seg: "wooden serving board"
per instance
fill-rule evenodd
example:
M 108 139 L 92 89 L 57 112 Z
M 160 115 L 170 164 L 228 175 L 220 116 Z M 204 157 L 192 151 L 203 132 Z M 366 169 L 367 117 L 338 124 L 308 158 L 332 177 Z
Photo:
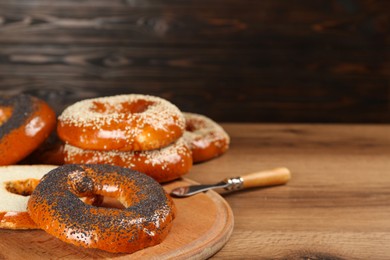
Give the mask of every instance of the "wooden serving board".
M 218 194 L 212 191 L 186 198 L 174 199 L 177 209 L 177 216 L 174 221 L 172 229 L 169 235 L 161 244 L 138 251 L 132 254 L 116 254 L 94 249 L 86 249 L 74 246 L 63 242 L 41 230 L 13 231 L 15 230 L 0 230 L 0 259 L 27 259 L 31 260 L 36 259 L 84 259 L 98 258 L 109 259 L 168 259 L 204 259 L 210 257 L 223 247 L 228 240 L 232 232 L 234 223 L 232 211 L 224 199 Z M 193 181 L 186 179 L 182 179 L 163 186 L 169 192 L 176 187 L 193 183 Z

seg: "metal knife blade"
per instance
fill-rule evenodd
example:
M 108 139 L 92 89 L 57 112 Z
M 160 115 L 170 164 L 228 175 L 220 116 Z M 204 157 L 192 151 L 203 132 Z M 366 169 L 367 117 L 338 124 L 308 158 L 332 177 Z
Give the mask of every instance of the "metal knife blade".
M 177 197 L 184 197 L 191 196 L 198 193 L 207 191 L 207 190 L 219 188 L 226 188 L 229 184 L 223 181 L 220 182 L 215 184 L 196 185 L 184 186 L 176 188 L 171 191 L 171 195 L 173 195 Z

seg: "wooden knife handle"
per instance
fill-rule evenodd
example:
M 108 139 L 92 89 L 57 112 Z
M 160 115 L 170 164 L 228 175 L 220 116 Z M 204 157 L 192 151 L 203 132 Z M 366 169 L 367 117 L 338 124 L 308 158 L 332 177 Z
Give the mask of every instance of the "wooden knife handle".
M 285 184 L 286 183 L 290 180 L 291 176 L 289 169 L 282 167 L 281 168 L 277 168 L 269 170 L 257 172 L 242 176 L 241 177 L 243 181 L 243 188 L 249 188 L 258 187 L 269 186 Z

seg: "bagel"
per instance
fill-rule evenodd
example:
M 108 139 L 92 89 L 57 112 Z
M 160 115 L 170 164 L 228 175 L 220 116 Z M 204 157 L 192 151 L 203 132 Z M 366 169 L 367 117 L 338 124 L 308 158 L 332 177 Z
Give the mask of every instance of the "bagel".
M 220 125 L 211 119 L 203 115 L 193 113 L 183 112 L 186 122 L 186 130 L 184 134 L 184 138 L 188 144 L 192 152 L 193 163 L 197 163 L 209 160 L 219 156 L 226 152 L 228 150 L 230 143 L 230 137 Z
M 32 219 L 41 228 L 63 241 L 71 244 L 88 248 L 96 248 L 111 252 L 120 252 L 131 253 L 144 248 L 158 244 L 168 235 L 175 213 L 175 208 L 172 200 L 156 181 L 144 174 L 125 168 L 109 165 L 82 165 L 68 164 L 57 168 L 45 175 L 31 195 L 28 204 L 28 211 Z M 98 195 L 116 198 L 124 205 L 125 209 L 97 207 L 85 204 L 79 200 L 77 196 L 91 196 Z
M 10 165 L 18 162 L 28 155 L 42 143 L 49 135 L 55 127 L 56 123 L 56 117 L 55 113 L 46 102 L 37 98 L 27 95 L 16 95 L 18 96 L 4 97 L 0 97 L 0 165 Z
M 160 149 L 148 151 L 123 152 L 119 151 L 104 151 L 84 150 L 68 144 L 65 144 L 62 149 L 63 155 L 63 161 L 67 164 L 109 164 L 129 168 L 143 173 L 151 177 L 161 183 L 171 181 L 180 177 L 188 172 L 192 166 L 192 153 L 183 138 L 181 138 L 174 143 L 166 147 Z M 54 156 L 47 156 L 47 158 L 51 158 Z M 53 153 L 58 155 L 58 152 Z
M 100 150 L 139 151 L 158 149 L 169 145 L 183 135 L 185 124 L 184 117 L 178 108 L 166 100 L 152 96 L 136 94 L 130 94 L 128 95 L 121 95 L 88 99 L 80 101 L 66 108 L 58 118 L 57 132 L 60 139 L 74 146 L 88 150 Z

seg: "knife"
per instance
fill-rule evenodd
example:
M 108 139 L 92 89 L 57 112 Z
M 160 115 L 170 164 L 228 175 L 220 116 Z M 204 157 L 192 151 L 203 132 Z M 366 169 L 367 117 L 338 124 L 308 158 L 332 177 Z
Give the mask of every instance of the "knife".
M 187 197 L 202 192 L 212 189 L 220 188 L 224 188 L 225 190 L 232 191 L 249 188 L 271 186 L 277 185 L 281 185 L 286 183 L 290 180 L 291 176 L 290 170 L 284 167 L 274 169 L 256 172 L 238 177 L 228 178 L 219 182 L 214 184 L 198 185 L 194 185 L 179 187 L 172 190 L 170 194 L 176 197 Z

